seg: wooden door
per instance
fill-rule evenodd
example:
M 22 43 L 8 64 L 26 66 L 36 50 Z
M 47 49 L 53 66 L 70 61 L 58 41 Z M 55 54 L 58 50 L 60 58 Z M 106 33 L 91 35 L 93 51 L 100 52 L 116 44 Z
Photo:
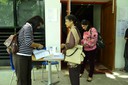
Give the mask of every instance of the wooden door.
M 105 48 L 103 49 L 102 49 L 101 53 L 100 62 L 106 66 L 108 68 L 112 70 L 113 68 L 114 70 L 115 64 L 114 66 L 115 60 L 115 30 L 116 32 L 115 27 L 115 13 L 117 12 L 112 13 L 112 3 L 110 2 L 102 6 L 101 11 L 102 9 L 101 14 L 102 12 L 101 16 L 102 14 L 101 21 L 101 34 L 104 40 L 105 44 Z

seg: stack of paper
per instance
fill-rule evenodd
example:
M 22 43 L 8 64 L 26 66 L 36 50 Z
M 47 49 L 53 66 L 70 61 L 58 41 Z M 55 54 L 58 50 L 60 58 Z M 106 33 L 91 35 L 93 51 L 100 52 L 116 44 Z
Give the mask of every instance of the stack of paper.
M 39 50 L 35 49 L 34 48 L 33 53 L 36 59 L 39 59 L 49 56 L 50 54 L 48 50 Z

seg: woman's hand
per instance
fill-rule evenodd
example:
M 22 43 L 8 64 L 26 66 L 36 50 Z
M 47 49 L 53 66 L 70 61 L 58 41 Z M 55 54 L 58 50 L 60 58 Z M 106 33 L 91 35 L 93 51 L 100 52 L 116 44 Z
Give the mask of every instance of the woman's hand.
M 61 49 L 64 49 L 65 48 L 65 44 L 63 42 L 61 45 Z
M 44 46 L 42 44 L 38 44 L 38 49 L 42 49 Z
M 31 47 L 36 48 L 34 49 L 38 48 L 36 49 L 42 49 L 44 46 L 41 44 L 33 42 L 31 45 Z
M 85 44 L 82 44 L 82 46 L 86 46 L 86 42 Z

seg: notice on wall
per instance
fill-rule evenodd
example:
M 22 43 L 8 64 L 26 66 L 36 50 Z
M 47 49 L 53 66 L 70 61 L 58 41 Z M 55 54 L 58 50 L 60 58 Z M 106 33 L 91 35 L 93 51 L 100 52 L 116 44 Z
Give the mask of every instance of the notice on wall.
M 124 37 L 126 29 L 128 28 L 128 20 L 118 20 L 118 26 L 117 24 L 118 28 L 117 26 L 118 32 L 118 36 Z
M 46 17 L 49 22 L 57 22 L 58 17 L 58 13 L 57 8 L 50 8 L 46 10 L 47 14 Z
M 128 7 L 118 7 L 117 16 L 117 20 L 118 18 L 117 22 L 117 26 L 118 36 L 123 37 L 124 37 L 126 29 L 128 28 L 128 10 L 127 12 Z

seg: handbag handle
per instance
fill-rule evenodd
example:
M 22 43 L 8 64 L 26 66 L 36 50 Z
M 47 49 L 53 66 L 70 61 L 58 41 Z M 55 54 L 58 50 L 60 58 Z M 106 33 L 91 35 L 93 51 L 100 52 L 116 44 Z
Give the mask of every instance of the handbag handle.
M 72 56 L 78 49 L 77 47 L 74 52 L 72 54 L 68 55 L 65 56 L 69 57 Z

